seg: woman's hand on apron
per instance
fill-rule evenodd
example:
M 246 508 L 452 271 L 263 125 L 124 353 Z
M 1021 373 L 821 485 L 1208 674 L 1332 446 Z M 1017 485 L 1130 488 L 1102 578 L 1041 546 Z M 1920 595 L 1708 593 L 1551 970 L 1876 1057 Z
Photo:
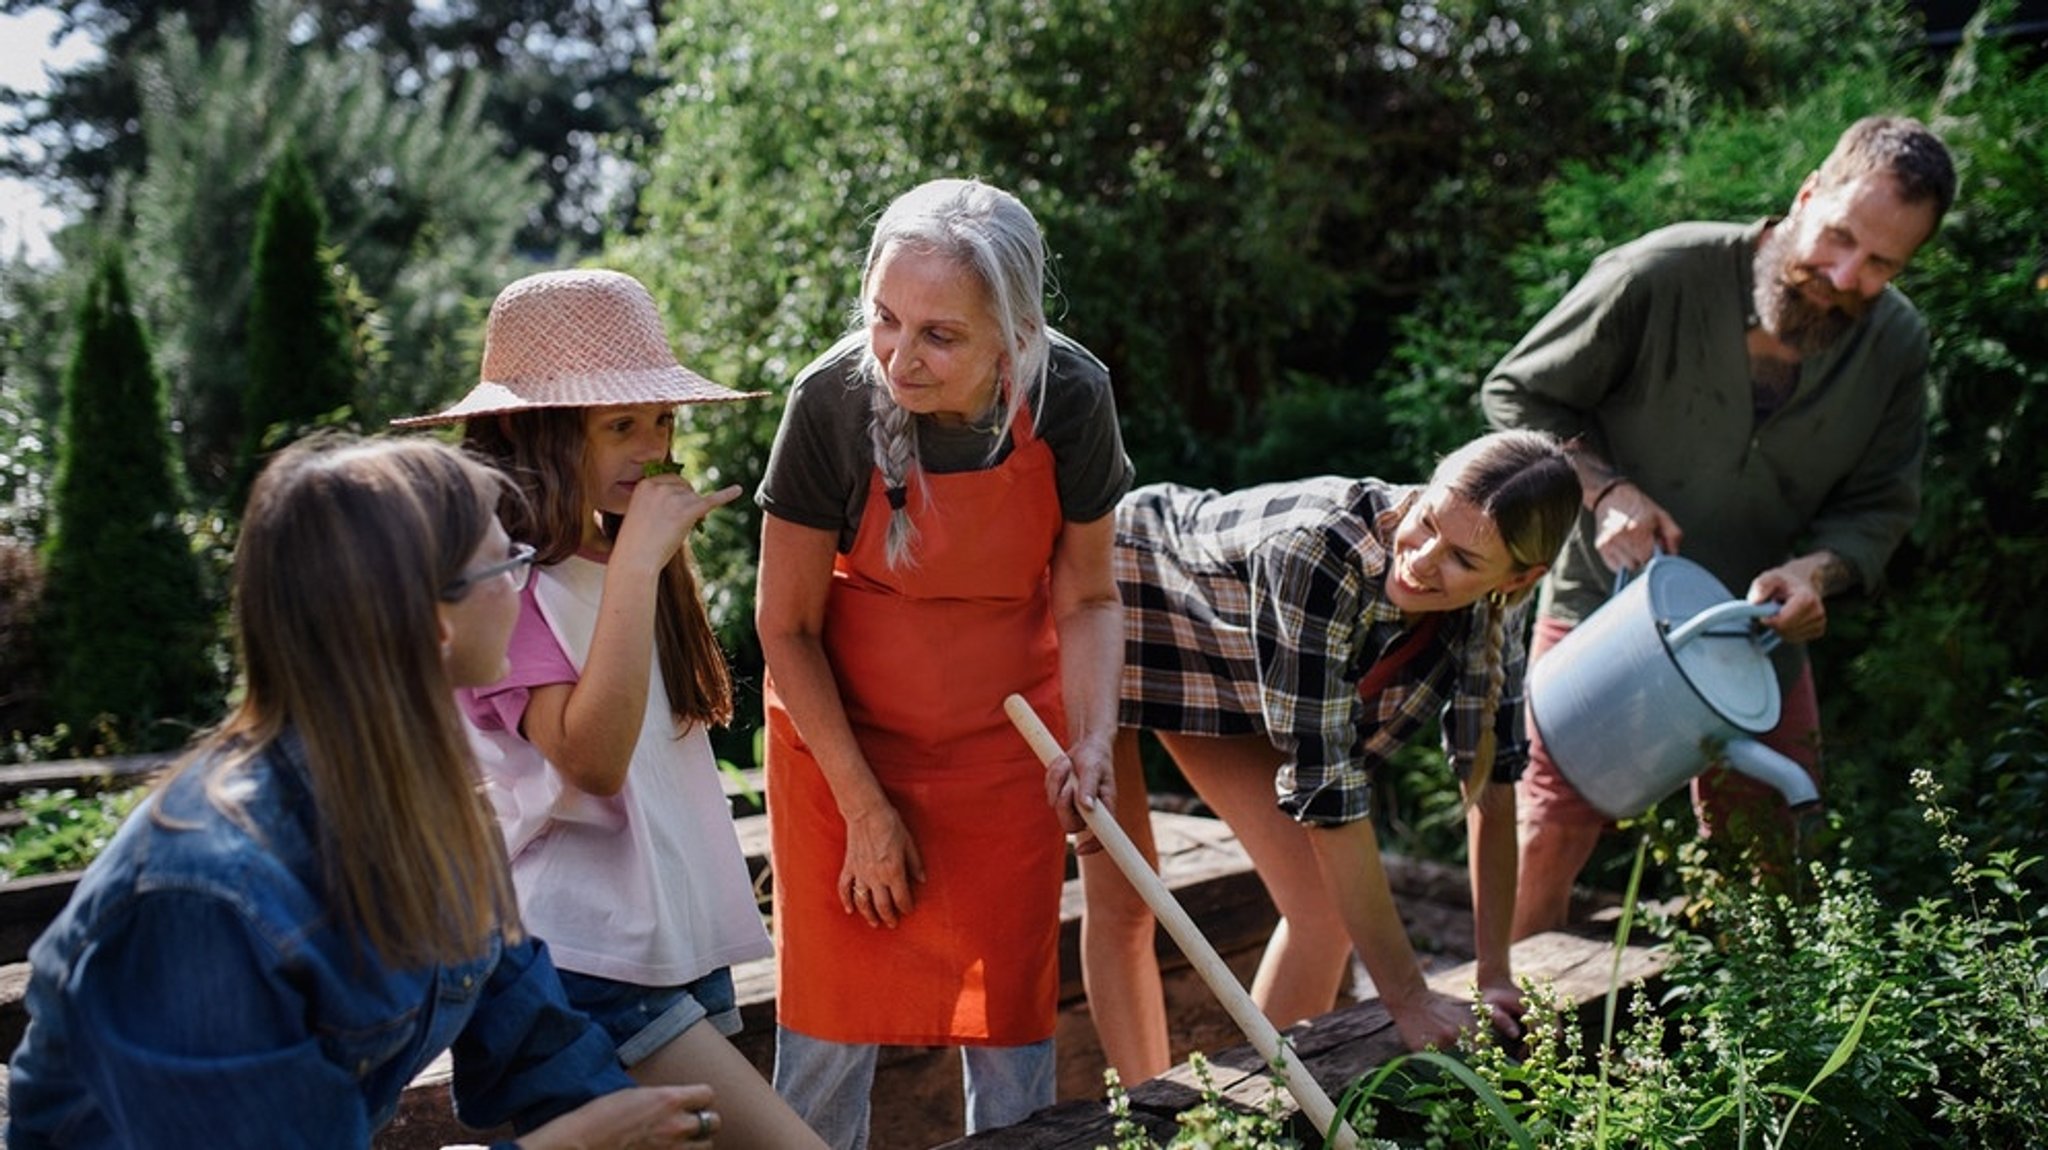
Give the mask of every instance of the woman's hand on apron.
M 849 913 L 858 913 L 872 926 L 895 927 L 901 917 L 914 910 L 913 886 L 925 880 L 920 850 L 894 807 L 884 805 L 878 810 L 848 819 L 846 856 L 839 879 L 839 890 L 843 908 Z
M 1057 815 L 1064 832 L 1070 835 L 1083 833 L 1088 829 L 1081 810 L 1102 807 L 1113 812 L 1115 805 L 1115 777 L 1111 734 L 1086 736 L 1069 747 L 1062 756 L 1046 764 L 1045 778 L 1047 799 Z

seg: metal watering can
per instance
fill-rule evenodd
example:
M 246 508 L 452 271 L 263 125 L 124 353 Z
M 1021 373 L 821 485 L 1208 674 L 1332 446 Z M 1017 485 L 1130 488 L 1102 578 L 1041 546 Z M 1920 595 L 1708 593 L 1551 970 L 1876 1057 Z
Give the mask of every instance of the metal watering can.
M 1811 779 L 1799 765 L 1753 740 L 1779 723 L 1781 693 L 1768 653 L 1778 642 L 1776 633 L 1755 623 L 1779 609 L 1775 603 L 1754 604 L 1734 598 L 1716 578 L 1695 562 L 1659 553 L 1632 580 L 1625 572 L 1616 594 L 1529 667 L 1528 706 L 1535 729 L 1560 773 L 1595 807 L 1613 819 L 1634 817 L 1679 788 L 1718 758 L 1735 770 L 1777 788 L 1795 812 L 1817 806 L 1820 800 Z

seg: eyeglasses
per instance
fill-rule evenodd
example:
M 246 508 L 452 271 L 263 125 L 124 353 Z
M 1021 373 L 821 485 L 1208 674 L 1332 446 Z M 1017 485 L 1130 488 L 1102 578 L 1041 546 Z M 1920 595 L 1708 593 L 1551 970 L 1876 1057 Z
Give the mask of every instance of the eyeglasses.
M 471 587 L 502 575 L 508 577 L 514 592 L 523 590 L 529 581 L 536 554 L 535 547 L 524 543 L 514 544 L 511 556 L 502 562 L 491 564 L 463 575 L 445 585 L 441 590 L 443 600 L 460 599 Z

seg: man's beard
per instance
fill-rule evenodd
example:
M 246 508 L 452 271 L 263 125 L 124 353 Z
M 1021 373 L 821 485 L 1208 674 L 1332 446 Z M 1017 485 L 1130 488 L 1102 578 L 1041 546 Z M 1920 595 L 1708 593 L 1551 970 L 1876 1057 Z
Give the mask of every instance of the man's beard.
M 1772 228 L 1758 248 L 1754 261 L 1754 306 L 1762 328 L 1794 348 L 1804 357 L 1826 350 L 1861 319 L 1871 302 L 1860 296 L 1835 290 L 1815 268 L 1794 264 L 1792 229 L 1782 222 Z M 1827 305 L 1815 304 L 1804 292 L 1807 284 L 1816 285 L 1831 300 Z

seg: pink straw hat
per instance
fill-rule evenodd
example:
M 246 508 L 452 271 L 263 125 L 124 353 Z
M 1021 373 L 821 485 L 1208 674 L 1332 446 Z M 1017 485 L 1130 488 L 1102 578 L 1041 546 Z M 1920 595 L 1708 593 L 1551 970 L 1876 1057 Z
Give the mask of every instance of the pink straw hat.
M 766 391 L 741 392 L 715 384 L 681 365 L 673 354 L 652 297 L 639 281 L 618 271 L 575 269 L 534 274 L 516 281 L 500 291 L 489 314 L 479 383 L 455 404 L 436 414 L 391 420 L 394 426 L 408 427 L 457 422 L 475 417 L 535 408 L 724 402 L 767 395 Z

